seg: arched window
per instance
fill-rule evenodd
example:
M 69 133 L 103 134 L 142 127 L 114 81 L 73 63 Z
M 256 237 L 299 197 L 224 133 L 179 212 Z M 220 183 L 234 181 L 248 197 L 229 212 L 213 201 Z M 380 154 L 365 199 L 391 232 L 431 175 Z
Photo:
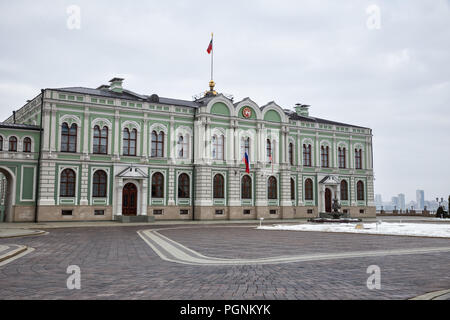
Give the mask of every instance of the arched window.
M 250 138 L 248 137 L 246 138 L 242 138 L 241 141 L 241 158 L 243 158 L 246 152 L 250 161 Z
M 329 166 L 329 147 L 327 146 L 321 146 L 321 166 L 325 168 L 328 168 Z
M 152 191 L 151 189 L 152 194 L 152 198 L 163 198 L 164 196 L 164 177 L 162 173 L 158 172 L 157 172 L 152 175 Z
M 9 151 L 14 152 L 18 151 L 17 150 L 17 138 L 13 136 L 9 138 Z
M 295 189 L 295 180 L 292 178 L 290 178 L 290 188 L 291 196 L 291 200 L 295 200 L 296 197 L 295 192 L 296 194 Z
M 213 135 L 212 140 L 212 147 L 213 145 L 212 153 L 212 157 L 213 159 L 222 160 L 224 159 L 224 136 L 222 135 L 218 135 L 220 136 Z
M 61 172 L 60 179 L 60 196 L 63 197 L 74 197 L 75 195 L 75 172 L 71 169 L 66 169 Z
M 289 152 L 289 161 L 290 165 L 294 165 L 294 148 L 293 143 L 289 143 L 288 154 Z
M 183 173 L 179 175 L 178 180 L 178 198 L 189 198 L 190 190 L 190 180 L 188 175 L 184 173 Z
M 309 178 L 305 180 L 305 200 L 313 200 L 313 181 Z
M 277 181 L 275 177 L 271 176 L 268 180 L 268 199 L 277 199 Z
M 107 193 L 107 175 L 105 171 L 101 170 L 96 170 L 93 176 L 93 189 L 92 196 L 95 197 L 100 197 L 105 198 Z
M 312 165 L 311 156 L 311 152 L 312 148 L 310 144 L 308 145 L 304 144 L 303 147 L 303 165 L 309 167 L 313 166 Z
M 272 162 L 273 162 L 272 151 L 272 145 L 270 139 L 267 139 L 266 145 L 266 149 L 267 161 Z
M 358 169 L 362 169 L 362 149 L 355 149 L 355 168 Z
M 27 137 L 25 139 L 24 137 L 23 146 L 23 152 L 27 152 L 27 153 L 31 152 L 31 145 L 32 143 L 31 138 Z
M 246 175 L 244 175 L 241 180 L 241 198 L 244 199 L 251 199 L 252 197 L 252 182 L 250 176 Z
M 4 141 L 2 136 L 0 136 L 0 151 L 3 151 L 3 145 Z
M 357 200 L 360 201 L 364 201 L 364 185 L 362 181 L 358 181 L 357 184 Z
M 338 154 L 339 168 L 346 168 L 346 148 L 343 148 L 339 147 L 338 150 Z
M 155 131 L 152 131 L 152 142 L 151 157 L 164 157 L 164 132 L 161 131 L 159 134 Z
M 188 149 L 189 143 L 189 135 L 186 134 L 185 136 L 180 135 L 177 142 L 178 146 L 178 158 L 187 158 L 189 153 Z
M 213 194 L 214 198 L 219 199 L 223 199 L 224 197 L 224 178 L 221 174 L 217 174 L 214 176 L 213 183 Z
M 100 130 L 100 128 L 97 124 L 94 128 L 93 141 L 93 153 L 96 154 L 107 154 L 108 144 L 108 128 L 109 127 L 105 126 Z
M 348 200 L 348 184 L 346 180 L 341 180 L 340 187 L 340 194 L 341 200 L 346 201 Z
M 124 128 L 123 133 L 123 155 L 130 156 L 136 156 L 137 135 L 137 130 L 132 128 L 131 133 L 128 128 Z
M 65 121 L 62 125 L 61 132 L 61 152 L 76 152 L 77 146 L 77 124 L 73 123 L 70 128 L 66 122 Z

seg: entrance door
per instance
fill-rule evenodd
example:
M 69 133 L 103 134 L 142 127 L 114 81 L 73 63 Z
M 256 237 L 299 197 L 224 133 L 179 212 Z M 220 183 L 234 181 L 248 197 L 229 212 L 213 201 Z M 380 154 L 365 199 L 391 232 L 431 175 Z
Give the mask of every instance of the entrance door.
M 332 197 L 331 190 L 328 188 L 326 188 L 325 191 L 325 210 L 326 212 L 330 212 L 332 211 L 331 206 L 332 208 Z
M 123 190 L 122 209 L 122 214 L 126 216 L 135 216 L 137 213 L 137 187 L 132 183 L 128 183 L 124 186 Z

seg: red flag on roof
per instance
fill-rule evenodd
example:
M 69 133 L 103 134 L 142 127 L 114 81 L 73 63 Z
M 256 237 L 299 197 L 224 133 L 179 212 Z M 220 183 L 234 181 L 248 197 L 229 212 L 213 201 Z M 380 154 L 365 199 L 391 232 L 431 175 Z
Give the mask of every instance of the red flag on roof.
M 212 38 L 209 44 L 207 49 L 207 53 L 210 54 L 213 48 L 213 41 Z

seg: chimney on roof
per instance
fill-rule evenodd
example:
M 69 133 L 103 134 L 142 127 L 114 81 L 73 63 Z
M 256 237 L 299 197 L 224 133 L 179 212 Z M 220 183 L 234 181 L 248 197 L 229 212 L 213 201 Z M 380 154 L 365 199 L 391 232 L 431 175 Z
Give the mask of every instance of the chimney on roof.
M 309 115 L 309 109 L 310 105 L 302 105 L 301 103 L 297 103 L 295 106 L 295 110 L 297 114 L 297 115 L 302 116 L 308 117 Z
M 123 78 L 119 78 L 115 77 L 109 81 L 110 83 L 110 87 L 109 89 L 114 92 L 121 93 L 123 92 L 122 83 L 124 79 Z

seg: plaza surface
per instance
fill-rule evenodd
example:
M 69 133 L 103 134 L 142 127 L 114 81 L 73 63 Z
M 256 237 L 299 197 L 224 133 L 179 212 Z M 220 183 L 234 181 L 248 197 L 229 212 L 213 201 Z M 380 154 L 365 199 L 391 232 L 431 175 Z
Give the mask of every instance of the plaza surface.
M 0 299 L 180 299 L 185 300 L 204 299 L 408 299 L 431 292 L 450 289 L 450 276 L 448 272 L 450 239 L 373 235 L 288 231 L 268 231 L 256 229 L 257 223 L 249 224 L 228 224 L 107 226 L 44 229 L 49 234 L 19 238 L 0 239 L 0 246 L 4 247 L 12 244 L 26 246 L 36 250 L 0 267 Z M 81 290 L 68 290 L 66 283 L 69 276 L 66 272 L 69 265 L 78 265 L 81 271 Z M 381 273 L 381 289 L 369 290 L 366 285 L 368 277 L 367 268 L 372 265 L 380 266 Z M 191 263 L 192 257 L 201 259 L 200 263 Z M 175 259 L 162 259 L 161 254 Z

